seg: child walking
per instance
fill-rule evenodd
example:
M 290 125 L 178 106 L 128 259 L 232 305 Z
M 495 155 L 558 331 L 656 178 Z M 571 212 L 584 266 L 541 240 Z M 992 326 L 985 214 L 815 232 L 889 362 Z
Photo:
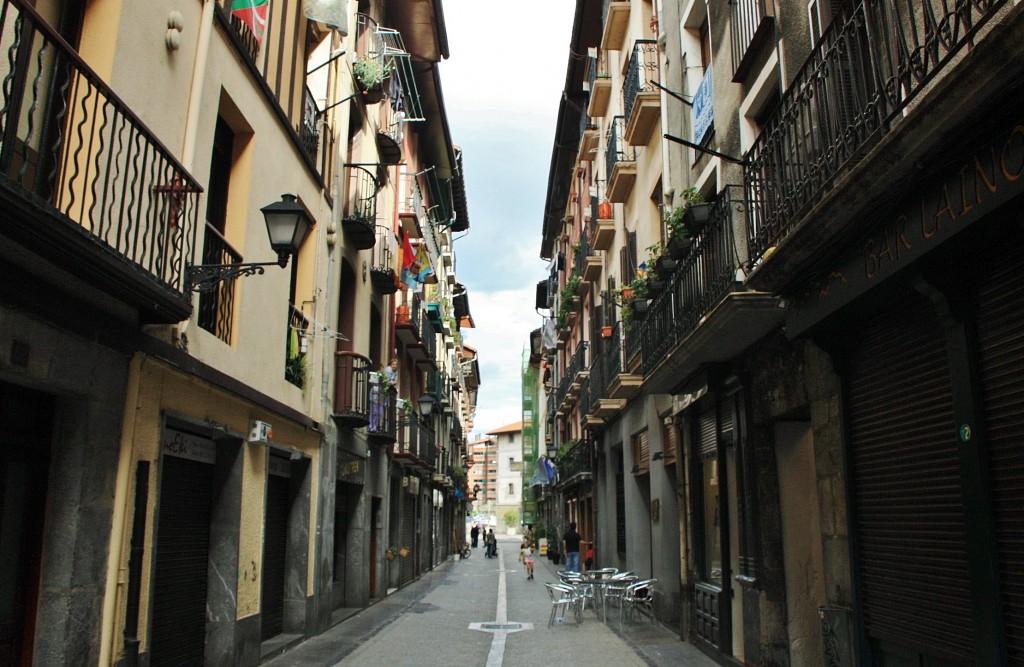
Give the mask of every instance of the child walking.
M 521 548 L 521 559 L 525 566 L 527 574 L 527 580 L 534 580 L 534 557 L 533 548 L 529 540 L 525 538 Z

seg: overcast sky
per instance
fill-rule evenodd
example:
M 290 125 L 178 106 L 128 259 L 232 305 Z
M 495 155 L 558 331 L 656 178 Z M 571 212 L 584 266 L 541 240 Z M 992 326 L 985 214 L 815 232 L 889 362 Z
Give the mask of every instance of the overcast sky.
M 443 0 L 451 58 L 440 63 L 440 75 L 453 141 L 463 148 L 470 232 L 455 242 L 458 280 L 468 287 L 470 308 L 477 328 L 463 330 L 466 343 L 478 349 L 482 382 L 473 434 L 482 434 L 521 419 L 521 359 L 531 331 L 542 322 L 534 308 L 536 283 L 547 276 L 547 263 L 540 259 L 542 219 L 558 104 L 565 79 L 575 4 L 574 0 L 548 0 L 541 15 L 535 3 L 501 3 L 490 0 Z

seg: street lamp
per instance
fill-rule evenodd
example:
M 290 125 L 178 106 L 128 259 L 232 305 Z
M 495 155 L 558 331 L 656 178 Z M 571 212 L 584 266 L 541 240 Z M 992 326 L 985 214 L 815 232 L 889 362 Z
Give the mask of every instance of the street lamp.
M 260 275 L 264 273 L 264 267 L 275 265 L 286 267 L 290 256 L 297 253 L 314 222 L 293 194 L 283 194 L 282 200 L 261 208 L 265 221 L 271 246 L 278 256 L 277 262 L 214 264 L 187 266 L 185 291 L 210 292 L 216 289 L 219 283 L 225 280 L 248 275 Z
M 423 416 L 430 416 L 436 403 L 436 399 L 429 393 L 425 393 L 419 397 L 417 402 L 419 407 L 420 413 Z

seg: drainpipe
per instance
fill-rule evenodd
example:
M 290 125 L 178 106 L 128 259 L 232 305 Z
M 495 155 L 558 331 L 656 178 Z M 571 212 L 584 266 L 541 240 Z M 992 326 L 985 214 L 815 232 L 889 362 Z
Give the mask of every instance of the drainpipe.
M 205 77 L 207 66 L 209 47 L 213 26 L 214 0 L 203 0 L 203 7 L 200 22 L 198 39 L 189 94 L 188 108 L 182 150 L 182 162 L 186 171 L 192 173 L 202 96 L 202 89 L 205 84 Z
M 142 370 L 142 356 L 136 353 L 129 365 L 124 411 L 124 428 L 121 436 L 119 457 L 116 473 L 112 520 L 107 562 L 107 574 L 103 601 L 99 665 L 113 664 L 111 657 L 117 650 L 114 637 L 123 584 L 121 563 L 122 545 L 124 539 L 129 478 L 133 447 L 135 416 L 137 412 Z
M 129 564 L 125 627 L 124 632 L 124 666 L 129 667 L 137 667 L 140 642 L 138 638 L 138 621 L 140 606 L 142 573 L 146 524 L 146 517 L 148 493 L 149 461 L 139 461 L 136 465 L 136 484 Z

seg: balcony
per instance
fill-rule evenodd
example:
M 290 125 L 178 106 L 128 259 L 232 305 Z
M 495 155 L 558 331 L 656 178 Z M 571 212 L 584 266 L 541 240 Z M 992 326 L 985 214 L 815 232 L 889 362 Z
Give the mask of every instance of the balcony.
M 427 310 L 418 294 L 413 293 L 409 303 L 399 306 L 396 313 L 395 333 L 397 338 L 403 343 L 408 353 L 419 366 L 423 366 L 425 370 L 436 370 L 436 331 L 434 325 L 429 319 Z
M 427 382 L 426 391 L 434 397 L 437 402 L 437 407 L 449 413 L 452 407 L 451 384 L 448 374 L 444 371 L 429 371 L 426 376 Z
M 407 468 L 423 472 L 432 472 L 435 468 L 434 464 L 437 456 L 437 451 L 434 431 L 422 423 L 417 415 L 407 413 L 399 418 L 397 431 L 398 437 L 392 448 L 392 452 L 395 462 Z
M 622 332 L 623 327 L 621 321 L 614 324 L 610 338 L 606 339 L 607 347 L 605 352 L 606 386 L 606 398 L 627 401 L 640 393 L 644 382 L 643 376 L 634 372 L 632 368 L 627 363 L 627 343 Z
M 5 0 L 0 18 L 0 30 L 6 37 L 5 77 L 0 125 L 0 214 L 4 236 L 29 252 L 49 260 L 85 284 L 136 310 L 143 323 L 175 323 L 188 318 L 192 308 L 191 295 L 184 292 L 184 269 L 192 259 L 198 231 L 198 196 L 202 188 L 154 135 L 26 1 Z
M 625 203 L 632 191 L 636 181 L 637 173 L 634 150 L 625 142 L 624 133 L 624 116 L 615 116 L 610 124 L 606 152 L 606 171 L 608 175 L 608 187 L 607 194 L 609 202 L 620 203 Z
M 660 82 L 658 49 L 656 40 L 636 40 L 628 65 L 623 86 L 623 95 L 626 123 L 625 136 L 626 142 L 633 147 L 647 145 L 655 128 L 660 121 L 660 91 L 654 83 Z
M 634 325 L 631 334 L 641 347 L 641 368 L 646 377 L 646 389 L 652 393 L 668 393 L 703 365 L 732 358 L 781 324 L 785 312 L 778 308 L 778 298 L 771 295 L 747 290 L 736 279 L 739 262 L 734 229 L 742 229 L 746 207 L 740 186 L 727 186 L 713 206 L 708 223 L 694 239 L 689 253 L 669 279 L 666 288 L 650 303 L 645 318 Z
M 379 185 L 374 174 L 362 166 L 346 165 L 346 171 L 348 187 L 342 217 L 342 227 L 346 238 L 355 249 L 362 250 L 372 248 L 376 241 L 376 202 Z
M 747 283 L 765 291 L 777 291 L 836 252 L 834 239 L 858 237 L 874 219 L 860 212 L 887 197 L 885 179 L 878 179 L 874 164 L 883 164 L 888 174 L 914 170 L 918 152 L 894 145 L 886 135 L 900 131 L 907 146 L 921 144 L 944 131 L 951 136 L 949 96 L 966 99 L 987 94 L 974 73 L 966 71 L 946 88 L 950 94 L 932 96 L 914 107 L 918 94 L 935 79 L 951 70 L 963 48 L 975 43 L 978 32 L 1005 3 L 999 2 L 955 5 L 933 0 L 909 3 L 898 0 L 886 0 L 858 5 L 847 18 L 833 21 L 783 95 L 779 105 L 746 155 L 744 181 L 750 208 L 747 219 L 748 243 L 754 270 Z M 889 149 L 879 160 L 865 163 L 863 158 L 883 144 Z M 851 193 L 856 186 L 860 206 L 850 210 Z M 842 177 L 849 186 L 837 192 L 832 186 Z
M 394 233 L 391 228 L 381 225 L 375 225 L 375 242 L 373 247 L 370 270 L 371 284 L 378 293 L 386 295 L 395 293 L 398 288 L 395 268 L 397 264 L 395 248 L 397 241 Z
M 558 484 L 558 488 L 566 488 L 594 479 L 594 467 L 595 449 L 593 440 L 581 439 L 571 446 L 565 453 L 558 457 L 557 464 L 560 480 Z
M 362 355 L 347 351 L 337 351 L 335 355 L 335 392 L 332 416 L 339 428 L 357 428 L 369 425 L 369 376 L 372 366 L 371 360 Z
M 367 426 L 367 436 L 370 441 L 387 444 L 395 442 L 397 438 L 397 420 L 398 416 L 397 401 L 397 393 L 394 388 L 385 385 L 379 375 L 374 373 L 370 375 L 370 399 L 369 420 Z
M 630 12 L 630 0 L 611 0 L 604 18 L 604 25 L 601 44 L 601 49 L 605 51 L 616 51 L 621 49 L 628 27 Z
M 232 341 L 235 286 L 236 278 L 229 278 L 215 285 L 212 289 L 200 293 L 197 319 L 199 327 L 211 333 L 229 345 Z M 236 264 L 242 263 L 243 258 L 213 225 L 206 222 L 201 264 L 213 265 Z
M 733 82 L 740 83 L 744 81 L 760 49 L 774 33 L 774 17 L 766 13 L 765 0 L 734 0 L 732 4 L 732 62 L 734 66 Z

